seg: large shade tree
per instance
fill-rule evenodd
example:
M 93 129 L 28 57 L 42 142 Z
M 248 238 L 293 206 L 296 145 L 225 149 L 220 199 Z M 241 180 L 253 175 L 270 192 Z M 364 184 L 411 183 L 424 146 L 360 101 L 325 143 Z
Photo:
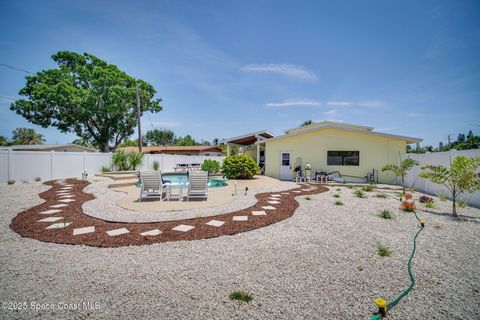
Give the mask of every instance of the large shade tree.
M 174 143 L 175 139 L 175 135 L 173 131 L 172 130 L 162 129 L 153 129 L 155 130 L 147 131 L 146 135 L 146 139 L 150 144 L 155 145 L 164 146 L 171 145 Z
M 133 134 L 137 121 L 136 92 L 138 88 L 141 105 L 141 114 L 145 112 L 158 112 L 162 110 L 160 103 L 162 99 L 153 99 L 156 92 L 153 86 L 146 82 L 132 77 L 121 71 L 118 67 L 87 53 L 82 54 L 66 51 L 61 51 L 51 57 L 57 63 L 59 68 L 41 71 L 34 75 L 26 77 L 26 86 L 20 90 L 19 94 L 28 98 L 19 100 L 12 104 L 10 108 L 31 122 L 46 127 L 52 126 L 57 128 L 62 132 L 72 132 L 76 134 L 82 139 L 97 147 L 104 152 L 112 151 L 124 140 Z

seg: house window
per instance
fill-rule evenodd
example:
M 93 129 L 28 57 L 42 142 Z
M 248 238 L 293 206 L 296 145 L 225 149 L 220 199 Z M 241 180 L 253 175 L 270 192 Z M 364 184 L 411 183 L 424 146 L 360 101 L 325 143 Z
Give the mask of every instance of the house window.
M 359 166 L 359 151 L 328 151 L 327 154 L 328 154 L 327 161 L 327 165 L 349 166 Z
M 205 153 L 205 156 L 210 156 L 210 154 L 209 153 Z

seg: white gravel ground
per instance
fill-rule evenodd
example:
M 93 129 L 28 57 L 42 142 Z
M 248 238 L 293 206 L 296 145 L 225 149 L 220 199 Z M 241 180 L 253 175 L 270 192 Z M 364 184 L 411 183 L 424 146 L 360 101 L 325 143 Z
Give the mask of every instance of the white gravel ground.
M 367 200 L 353 197 L 352 190 L 343 187 L 340 193 L 345 206 L 334 206 L 334 188 L 327 193 L 311 196 L 311 201 L 299 196 L 300 206 L 293 217 L 273 225 L 245 233 L 206 240 L 167 243 L 138 247 L 104 248 L 50 244 L 20 237 L 7 227 L 12 218 L 21 210 L 42 202 L 36 194 L 48 187 L 33 184 L 0 187 L 0 296 L 2 303 L 0 319 L 193 319 L 367 319 L 374 309 L 373 300 L 378 296 L 393 300 L 409 283 L 406 266 L 417 224 L 414 215 L 397 210 L 399 203 L 392 199 L 376 199 L 369 192 Z M 480 319 L 480 209 L 460 209 L 460 213 L 469 218 L 461 222 L 451 220 L 445 213 L 450 203 L 437 201 L 438 208 L 431 213 L 420 211 L 419 215 L 427 220 L 427 226 L 418 239 L 418 251 L 412 263 L 417 282 L 411 294 L 392 310 L 387 319 Z M 54 311 L 4 310 L 4 302 L 53 304 Z M 76 303 L 98 302 L 99 310 L 59 310 L 59 303 Z M 247 304 L 229 301 L 228 294 L 235 290 L 244 290 L 254 295 L 253 301 Z M 392 257 L 379 257 L 376 251 L 376 242 L 389 246 L 393 253 Z M 381 208 L 389 208 L 397 217 L 388 222 L 375 216 Z

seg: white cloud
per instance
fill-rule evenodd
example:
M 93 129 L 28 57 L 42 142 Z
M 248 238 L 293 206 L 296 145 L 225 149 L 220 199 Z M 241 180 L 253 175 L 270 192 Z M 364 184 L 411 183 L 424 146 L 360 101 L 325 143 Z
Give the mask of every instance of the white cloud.
M 336 117 L 338 115 L 338 111 L 334 109 L 330 110 L 327 111 L 321 113 L 323 114 L 323 115 L 331 117 Z
M 406 115 L 409 117 L 419 117 L 422 115 L 418 113 L 407 113 Z
M 305 99 L 286 99 L 280 102 L 269 102 L 264 105 L 268 108 L 277 108 L 296 107 L 318 107 L 322 105 L 321 102 L 315 100 Z
M 384 107 L 387 105 L 386 102 L 378 100 L 370 100 L 368 101 L 363 101 L 357 104 L 359 105 L 359 106 L 371 108 L 379 108 Z
M 251 72 L 268 72 L 282 74 L 287 76 L 304 80 L 315 81 L 318 79 L 317 75 L 313 72 L 309 70 L 302 66 L 287 64 L 250 64 L 242 67 L 241 68 L 242 71 Z
M 327 102 L 327 105 L 332 106 L 344 107 L 345 106 L 350 106 L 354 103 L 351 102 L 343 101 L 331 101 Z
M 314 120 L 315 123 L 318 123 L 324 121 L 336 122 L 340 122 L 341 123 L 345 121 L 343 120 L 332 118 L 328 117 L 326 118 Z

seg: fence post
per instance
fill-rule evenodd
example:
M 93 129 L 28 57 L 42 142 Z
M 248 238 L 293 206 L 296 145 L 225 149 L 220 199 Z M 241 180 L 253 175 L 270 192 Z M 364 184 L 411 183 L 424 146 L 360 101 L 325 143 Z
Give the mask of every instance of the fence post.
M 83 169 L 85 172 L 86 168 L 86 161 L 87 153 L 85 150 L 83 153 Z
M 51 158 L 50 175 L 50 180 L 53 180 L 54 178 L 54 169 L 55 155 L 55 151 L 53 150 L 50 151 Z
M 14 175 L 14 171 L 13 152 L 11 148 L 9 148 L 8 151 L 8 175 L 8 180 L 13 180 Z

